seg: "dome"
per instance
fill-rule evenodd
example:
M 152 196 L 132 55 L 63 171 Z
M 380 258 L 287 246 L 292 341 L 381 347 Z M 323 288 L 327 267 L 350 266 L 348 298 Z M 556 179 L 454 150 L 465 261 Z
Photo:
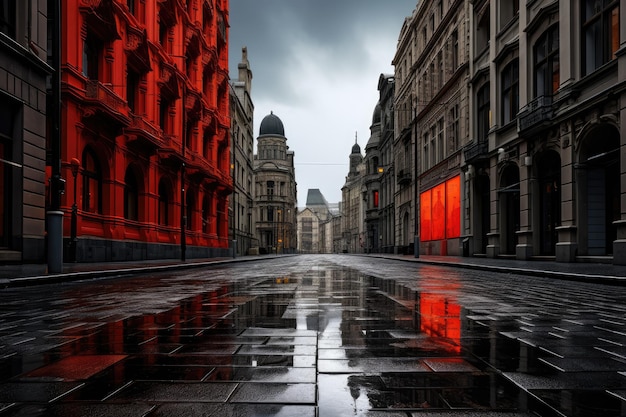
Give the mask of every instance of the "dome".
M 372 125 L 381 123 L 381 107 L 380 102 L 376 104 L 373 114 L 372 123 Z
M 361 149 L 357 142 L 355 143 L 352 148 L 352 154 L 361 154 Z
M 284 136 L 284 127 L 282 122 L 279 117 L 278 117 L 271 112 L 269 116 L 268 114 L 262 121 L 260 125 L 259 135 L 271 135 Z

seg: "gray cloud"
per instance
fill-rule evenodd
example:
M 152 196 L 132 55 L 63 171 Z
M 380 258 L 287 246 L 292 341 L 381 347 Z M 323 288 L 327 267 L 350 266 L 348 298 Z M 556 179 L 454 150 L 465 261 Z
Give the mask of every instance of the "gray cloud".
M 271 95 L 273 99 L 288 102 L 296 102 L 301 99 L 294 88 L 285 82 L 292 73 L 299 54 L 307 54 L 310 48 L 324 51 L 325 62 L 317 63 L 329 72 L 348 72 L 357 70 L 367 61 L 366 37 L 369 33 L 388 32 L 394 36 L 398 35 L 405 16 L 410 15 L 417 0 L 230 0 L 230 69 L 232 78 L 237 78 L 237 65 L 241 57 L 241 47 L 246 46 L 254 75 L 253 96 L 263 98 Z M 300 45 L 300 50 L 294 50 L 294 45 Z M 390 63 L 380 63 L 386 67 Z

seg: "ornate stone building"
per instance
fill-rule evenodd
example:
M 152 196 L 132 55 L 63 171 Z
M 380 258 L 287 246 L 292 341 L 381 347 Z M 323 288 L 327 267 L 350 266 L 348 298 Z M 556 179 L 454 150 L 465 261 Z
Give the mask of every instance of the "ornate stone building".
M 46 164 L 46 116 L 47 112 L 46 87 L 47 78 L 53 73 L 53 68 L 46 62 L 48 14 L 52 9 L 47 8 L 44 0 L 1 1 L 2 12 L 0 16 L 0 247 L 0 263 L 7 261 L 43 262 L 45 258 L 45 216 L 47 204 L 45 190 L 47 181 L 45 168 Z
M 365 168 L 361 149 L 356 140 L 349 157 L 350 161 L 350 169 L 342 190 L 341 217 L 341 251 L 348 253 L 360 253 L 364 252 L 364 207 L 362 187 L 363 187 L 363 177 Z
M 378 253 L 381 251 L 380 246 L 380 223 L 379 219 L 380 199 L 380 153 L 379 148 L 381 136 L 381 107 L 379 101 L 375 107 L 372 118 L 372 123 L 370 127 L 370 137 L 365 148 L 365 171 L 363 180 L 365 213 L 365 221 L 364 251 L 367 253 Z
M 532 1 L 509 2 L 483 0 L 471 2 L 471 34 L 470 89 L 472 120 L 470 128 L 474 141 L 464 149 L 464 169 L 469 180 L 464 203 L 470 216 L 463 230 L 472 239 L 474 253 L 485 247 L 488 256 L 510 255 L 520 259 L 548 258 L 568 262 L 590 258 L 626 265 L 626 166 L 624 159 L 626 116 L 625 97 L 626 69 L 626 11 L 620 1 L 575 0 L 570 2 Z
M 423 254 L 454 255 L 460 254 L 462 188 L 461 183 L 461 150 L 468 140 L 468 63 L 469 55 L 467 47 L 469 0 L 459 0 L 446 2 L 439 0 L 426 0 L 419 3 L 411 18 L 406 20 L 402 30 L 394 63 L 396 67 L 396 94 L 395 98 L 397 155 L 400 164 L 415 170 L 418 182 L 413 198 L 419 209 L 415 216 L 419 235 L 419 252 Z M 409 233 L 414 224 L 408 220 L 411 178 L 405 175 L 396 175 L 400 187 L 404 181 L 404 190 L 397 193 L 406 207 L 397 219 L 399 229 Z M 414 143 L 416 159 L 407 160 L 405 153 Z M 405 236 L 403 242 L 410 240 Z
M 228 52 L 229 5 L 227 0 L 163 0 L 158 2 L 110 0 L 63 0 L 62 5 L 67 24 L 63 25 L 63 66 L 62 70 L 63 102 L 62 127 L 65 141 L 62 148 L 62 175 L 69 180 L 61 205 L 68 218 L 75 206 L 76 229 L 66 222 L 63 234 L 69 249 L 77 261 L 119 261 L 126 260 L 224 256 L 229 253 L 228 198 L 232 191 L 230 163 Z
M 295 178 L 294 152 L 289 150 L 282 120 L 272 113 L 263 119 L 260 125 L 257 147 L 257 153 L 254 160 L 255 187 L 256 234 L 259 244 L 260 253 L 294 253 L 297 248 L 297 186 Z
M 394 99 L 395 79 L 393 75 L 387 74 L 381 74 L 379 78 L 378 89 L 380 98 L 381 114 L 381 136 L 378 149 L 380 157 L 378 171 L 380 175 L 379 179 L 380 183 L 379 222 L 379 246 L 381 251 L 387 253 L 397 253 L 395 234 L 395 197 L 396 185 L 394 143 Z
M 230 205 L 229 222 L 231 231 L 230 235 L 234 245 L 236 255 L 244 255 L 249 253 L 250 248 L 258 246 L 255 235 L 253 214 L 254 192 L 254 180 L 253 151 L 254 142 L 253 123 L 254 105 L 251 97 L 252 73 L 247 56 L 247 50 L 244 46 L 242 50 L 242 58 L 238 66 L 238 79 L 231 81 L 230 109 L 231 113 L 231 169 L 233 180 L 233 193 L 230 198 Z

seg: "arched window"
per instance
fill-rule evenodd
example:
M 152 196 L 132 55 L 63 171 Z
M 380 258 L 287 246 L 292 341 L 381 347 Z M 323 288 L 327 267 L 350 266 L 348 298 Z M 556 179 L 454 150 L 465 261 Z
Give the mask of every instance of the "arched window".
M 94 151 L 90 147 L 86 147 L 83 152 L 82 161 L 83 194 L 82 203 L 82 210 L 86 212 L 97 213 L 102 213 L 102 172 L 98 160 Z
M 139 221 L 139 190 L 137 178 L 131 167 L 128 167 L 125 174 L 124 201 L 124 219 Z
M 171 189 L 170 185 L 165 177 L 162 177 L 159 182 L 158 191 L 159 198 L 158 203 L 158 224 L 166 226 L 170 225 L 170 210 L 169 208 L 171 200 Z
M 202 210 L 202 231 L 207 234 L 210 233 L 210 226 L 211 204 L 211 198 L 208 193 L 203 197 Z
M 195 200 L 193 192 L 187 192 L 186 195 L 186 226 L 187 230 L 194 230 L 194 218 L 193 218 L 195 206 Z

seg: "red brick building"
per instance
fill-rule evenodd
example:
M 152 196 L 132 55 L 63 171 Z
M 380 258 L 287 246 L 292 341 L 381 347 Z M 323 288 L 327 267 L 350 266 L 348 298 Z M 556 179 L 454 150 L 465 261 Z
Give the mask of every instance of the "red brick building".
M 61 204 L 65 214 L 63 230 L 66 260 L 103 261 L 223 256 L 228 254 L 228 197 L 232 190 L 229 155 L 228 12 L 229 0 L 63 0 L 62 5 L 64 22 L 62 30 L 62 176 L 68 180 Z

